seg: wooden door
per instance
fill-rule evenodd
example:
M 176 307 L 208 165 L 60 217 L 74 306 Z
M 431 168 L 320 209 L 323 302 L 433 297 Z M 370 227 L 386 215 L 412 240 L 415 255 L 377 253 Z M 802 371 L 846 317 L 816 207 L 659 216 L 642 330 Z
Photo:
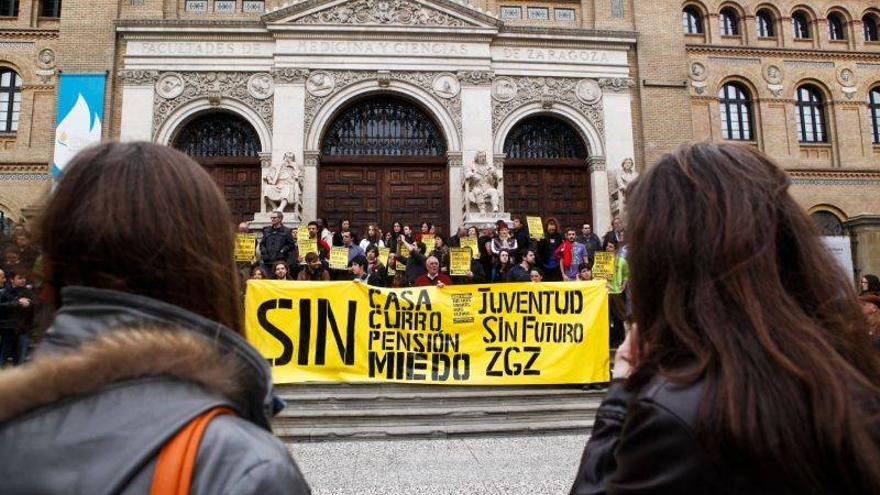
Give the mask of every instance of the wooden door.
M 369 163 L 321 163 L 319 168 L 318 203 L 318 216 L 327 219 L 334 225 L 344 218 L 350 218 L 356 231 L 361 232 L 372 222 L 384 230 L 388 230 L 396 219 L 413 225 L 426 220 L 442 227 L 444 232 L 448 232 L 447 220 L 449 211 L 448 178 L 445 165 L 437 163 L 390 163 L 386 161 Z
M 228 163 L 227 159 L 222 163 L 214 164 L 205 159 L 202 163 L 215 181 L 223 194 L 230 208 L 235 223 L 252 220 L 255 212 L 260 212 L 262 170 L 258 160 L 242 157 L 235 163 Z
M 505 162 L 504 171 L 505 209 L 513 214 L 541 216 L 545 220 L 550 217 L 555 217 L 563 228 L 572 226 L 577 227 L 583 223 L 592 223 L 591 193 L 589 169 L 580 160 L 567 163 L 563 160 L 546 161 L 536 160 L 510 160 L 510 163 Z

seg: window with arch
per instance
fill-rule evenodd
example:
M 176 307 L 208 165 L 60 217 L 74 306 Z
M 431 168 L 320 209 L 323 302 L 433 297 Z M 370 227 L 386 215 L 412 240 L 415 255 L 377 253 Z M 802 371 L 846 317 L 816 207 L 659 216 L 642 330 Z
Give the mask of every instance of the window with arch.
M 0 0 L 0 17 L 17 17 L 19 9 L 19 0 Z
M 864 33 L 864 40 L 870 42 L 880 41 L 880 22 L 877 15 L 871 14 L 870 13 L 863 16 L 862 20 Z
M 775 37 L 775 15 L 768 9 L 760 9 L 756 15 L 756 25 L 758 36 L 764 38 L 771 38 Z
M 731 7 L 724 7 L 719 14 L 719 19 L 721 31 L 721 34 L 725 36 L 739 36 L 739 16 L 735 9 Z
M 803 85 L 798 88 L 796 96 L 797 105 L 796 120 L 798 131 L 799 141 L 803 143 L 822 143 L 827 142 L 827 134 L 825 126 L 824 100 L 821 91 L 813 85 Z
M 701 11 L 696 7 L 692 5 L 684 7 L 682 12 L 684 32 L 688 34 L 702 34 L 704 31 Z
M 792 22 L 793 34 L 795 39 L 811 39 L 811 34 L 809 17 L 804 11 L 796 11 L 791 15 Z
M 830 39 L 837 41 L 846 40 L 846 22 L 841 14 L 834 12 L 828 15 L 827 20 Z
M 21 88 L 22 80 L 20 75 L 11 69 L 4 68 L 0 68 L 0 132 L 16 132 L 18 129 L 21 101 Z
M 551 116 L 540 115 L 523 120 L 516 125 L 505 140 L 504 153 L 510 158 L 555 159 L 578 158 L 582 159 L 588 157 L 588 151 L 583 141 L 571 125 L 561 119 Z
M 880 144 L 880 85 L 871 89 L 869 93 L 869 102 L 872 126 L 873 144 Z
M 752 103 L 750 93 L 741 83 L 731 82 L 723 85 L 719 93 L 719 99 L 721 122 L 721 129 L 724 140 L 750 141 L 754 139 L 753 128 Z
M 810 215 L 811 218 L 822 236 L 846 236 L 846 230 L 840 219 L 833 212 L 822 210 L 818 210 Z
M 261 146 L 261 141 L 255 129 L 242 118 L 235 114 L 223 111 L 209 112 L 198 115 L 188 122 L 174 139 L 174 147 L 192 157 L 257 157 Z
M 56 18 L 60 17 L 61 10 L 62 0 L 41 0 L 41 6 L 40 17 L 52 18 Z

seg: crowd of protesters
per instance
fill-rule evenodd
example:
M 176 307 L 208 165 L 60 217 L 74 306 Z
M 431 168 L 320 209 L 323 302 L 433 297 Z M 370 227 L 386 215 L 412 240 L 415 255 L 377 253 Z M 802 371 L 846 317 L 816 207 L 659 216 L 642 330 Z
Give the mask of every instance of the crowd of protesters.
M 36 339 L 36 316 L 40 306 L 37 296 L 39 279 L 33 275 L 39 272 L 40 253 L 32 241 L 30 234 L 23 225 L 16 225 L 7 233 L 0 233 L 0 251 L 2 258 L 0 265 L 0 366 L 5 366 L 9 363 L 20 364 L 25 361 L 30 347 Z

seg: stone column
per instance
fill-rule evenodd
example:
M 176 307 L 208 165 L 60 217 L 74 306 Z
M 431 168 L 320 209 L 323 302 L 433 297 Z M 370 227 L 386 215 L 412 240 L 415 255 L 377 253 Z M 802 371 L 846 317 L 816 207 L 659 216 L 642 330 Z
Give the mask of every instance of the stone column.
M 635 153 L 632 116 L 632 96 L 630 88 L 635 84 L 631 79 L 625 78 L 618 79 L 600 79 L 599 83 L 603 90 L 604 123 L 605 137 L 605 156 L 601 157 L 602 163 L 590 161 L 591 171 L 594 166 L 602 168 L 601 172 L 605 177 L 604 187 L 609 219 L 607 226 L 610 226 L 610 194 L 615 193 L 616 186 L 610 186 L 609 177 L 616 177 L 621 170 L 621 165 L 625 159 L 635 159 Z M 604 213 L 600 214 L 602 210 L 595 210 L 597 217 L 593 220 L 597 224 L 593 230 L 600 234 L 605 231 L 598 228 L 602 224 L 600 219 Z M 593 188 L 593 194 L 598 196 L 600 190 Z M 594 172 L 592 178 L 596 177 Z M 598 198 L 594 198 L 594 203 Z
M 600 237 L 611 228 L 611 212 L 608 174 L 607 174 L 605 157 L 601 156 L 591 156 L 587 161 L 590 173 L 592 197 L 593 225 L 593 231 Z
M 448 178 L 450 187 L 449 204 L 449 228 L 450 234 L 464 222 L 464 203 L 463 190 L 461 186 L 463 180 L 462 165 L 462 153 L 458 152 L 447 152 L 448 162 Z
M 317 217 L 317 185 L 318 161 L 320 152 L 316 150 L 307 150 L 304 154 L 304 168 L 303 213 L 303 219 L 307 222 L 313 220 Z
M 158 79 L 158 71 L 130 70 L 124 70 L 118 74 L 123 83 L 120 131 L 120 141 L 153 141 L 153 125 L 155 84 Z

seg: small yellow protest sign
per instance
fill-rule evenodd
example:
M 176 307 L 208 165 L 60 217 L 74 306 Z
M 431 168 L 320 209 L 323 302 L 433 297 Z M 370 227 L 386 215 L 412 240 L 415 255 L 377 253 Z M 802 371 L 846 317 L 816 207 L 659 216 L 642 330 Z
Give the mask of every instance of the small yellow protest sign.
M 449 274 L 453 276 L 465 276 L 472 270 L 470 269 L 472 256 L 470 248 L 450 248 L 449 256 L 450 266 L 450 270 Z
M 388 258 L 390 253 L 390 248 L 386 247 L 380 247 L 379 250 L 378 259 L 381 264 L 387 266 L 388 262 Z
M 299 255 L 302 257 L 309 253 L 313 253 L 318 254 L 318 247 L 316 239 L 308 239 L 306 240 L 302 240 L 298 242 L 299 248 Z
M 425 246 L 426 251 L 430 252 L 431 250 L 435 249 L 436 245 L 436 236 L 433 234 L 423 234 L 421 237 L 421 242 L 423 242 Z
M 461 248 L 469 248 L 471 251 L 473 259 L 478 259 L 480 256 L 480 251 L 478 247 L 478 241 L 477 237 L 473 236 L 468 236 L 460 238 L 460 244 Z
M 401 242 L 400 241 L 398 245 L 399 247 L 399 253 L 400 257 L 407 258 L 410 256 L 410 251 L 408 247 L 405 243 Z
M 612 280 L 614 274 L 615 258 L 615 254 L 610 252 L 603 252 L 605 251 L 595 253 L 595 259 L 592 271 L 592 275 L 594 279 Z
M 255 253 L 256 239 L 255 235 L 247 233 L 238 233 L 236 236 L 236 241 L 234 254 L 236 262 L 252 262 L 255 258 Z
M 348 267 L 348 256 L 349 252 L 348 248 L 341 246 L 332 246 L 330 253 L 330 269 L 346 270 Z
M 541 217 L 527 216 L 526 218 L 527 224 L 529 231 L 530 237 L 534 239 L 541 239 L 545 236 L 542 222 Z
M 310 239 L 310 237 L 307 225 L 300 225 L 297 229 L 296 235 L 299 242 L 306 241 Z

